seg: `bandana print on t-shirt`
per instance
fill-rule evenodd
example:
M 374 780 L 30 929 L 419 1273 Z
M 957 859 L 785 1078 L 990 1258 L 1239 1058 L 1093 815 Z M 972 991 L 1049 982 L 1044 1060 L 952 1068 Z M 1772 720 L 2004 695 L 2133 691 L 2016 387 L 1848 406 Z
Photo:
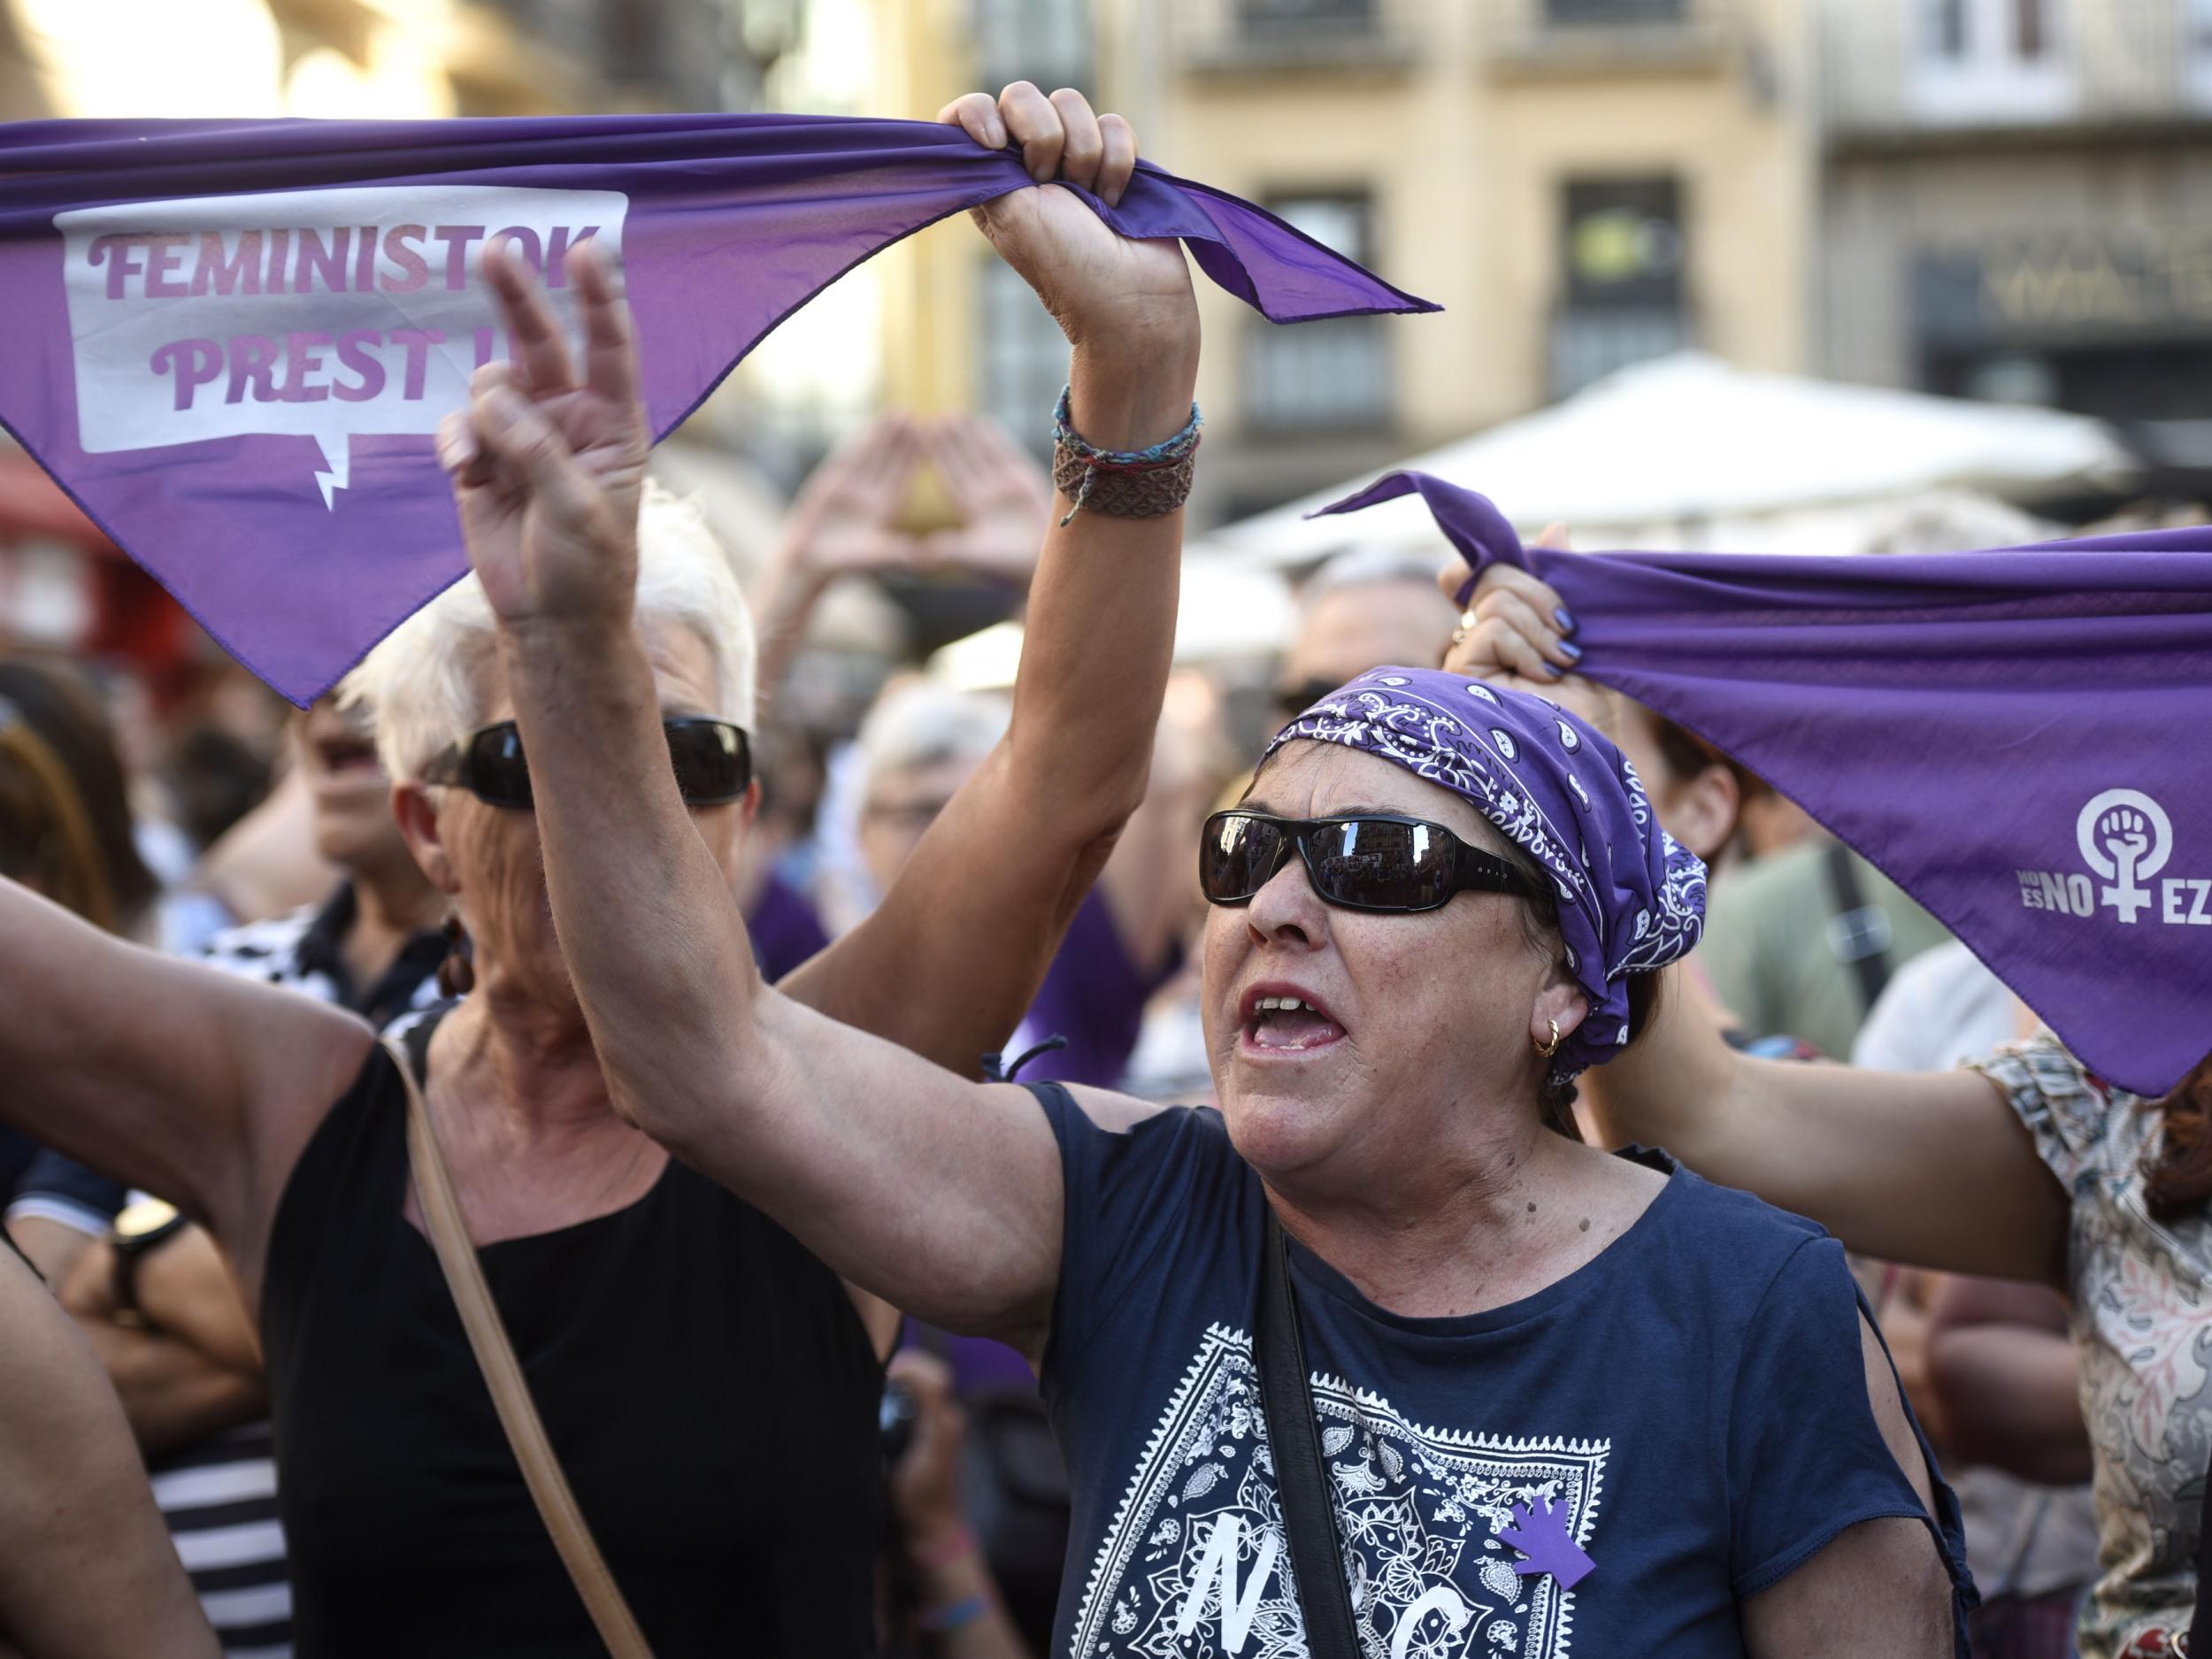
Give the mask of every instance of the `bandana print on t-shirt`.
M 1609 1442 L 1581 1440 L 1494 1440 L 1479 1433 L 1413 1425 L 1384 1400 L 1318 1374 L 1310 1379 L 1356 1618 L 1371 1635 L 1387 1631 L 1392 1657 L 1494 1654 L 1546 1659 L 1566 1654 L 1575 1594 L 1562 1582 L 1590 1566 L 1584 1552 L 1596 1524 Z M 1214 1326 L 1166 1409 L 1097 1558 L 1069 1651 L 1080 1655 L 1255 1655 L 1263 1659 L 1305 1654 L 1256 1370 L 1246 1333 Z
M 1809 1223 L 1700 1180 L 1656 1153 L 1632 1160 L 1668 1179 L 1639 1218 L 1575 1272 L 1506 1307 L 1433 1319 L 1394 1314 L 1294 1240 L 1289 1249 L 1313 1410 L 1363 1659 L 1596 1659 L 1663 1653 L 1670 1659 L 1745 1659 L 1740 1611 L 1860 1520 L 1925 1515 L 1872 1417 L 1859 1340 L 1863 1308 L 1839 1245 Z M 1306 1659 L 1306 1643 L 1250 1341 L 1267 1201 L 1259 1177 L 1238 1157 L 1219 1113 L 1170 1108 L 1119 1133 L 1102 1128 L 1056 1084 L 1033 1089 L 1054 1129 L 1065 1180 L 1066 1225 L 1041 1388 L 1070 1471 L 1072 1514 L 1054 1659 Z M 1964 1655 L 1962 1567 L 1955 1505 L 1937 1481 L 1941 1553 L 1953 1575 L 1956 1652 Z

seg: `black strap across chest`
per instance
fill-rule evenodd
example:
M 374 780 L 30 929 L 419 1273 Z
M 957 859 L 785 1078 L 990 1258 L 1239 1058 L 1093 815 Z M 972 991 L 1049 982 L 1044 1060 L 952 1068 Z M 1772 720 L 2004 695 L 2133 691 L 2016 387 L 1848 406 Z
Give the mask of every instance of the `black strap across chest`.
M 1267 1210 L 1259 1302 L 1256 1320 L 1255 1354 L 1282 1513 L 1311 1659 L 1362 1659 L 1310 1390 L 1288 1264 L 1288 1239 L 1270 1205 Z
M 1864 1010 L 1871 1010 L 1889 980 L 1893 969 L 1889 950 L 1893 933 L 1887 915 L 1877 905 L 1870 903 L 1859 881 L 1850 849 L 1841 841 L 1831 841 L 1825 852 L 1825 869 L 1833 910 L 1829 924 L 1832 948 L 1854 973 Z

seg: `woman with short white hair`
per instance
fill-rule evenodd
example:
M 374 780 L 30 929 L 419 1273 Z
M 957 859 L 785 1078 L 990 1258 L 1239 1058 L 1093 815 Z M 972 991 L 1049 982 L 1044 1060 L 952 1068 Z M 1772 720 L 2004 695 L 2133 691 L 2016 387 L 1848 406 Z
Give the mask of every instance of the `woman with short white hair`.
M 394 629 L 342 683 L 341 702 L 365 703 L 374 716 L 379 757 L 391 778 L 416 781 L 458 733 L 484 725 L 488 700 L 498 685 L 495 620 L 480 582 L 472 574 L 454 583 Z M 665 636 L 687 631 L 704 648 L 711 714 L 749 732 L 755 723 L 757 647 L 750 609 L 730 562 L 697 504 L 648 480 L 639 508 L 639 612 L 649 628 Z
M 648 1640 L 661 1653 L 869 1653 L 881 1476 L 877 1411 L 895 1312 L 848 1284 L 764 1214 L 681 1164 L 618 1114 L 552 919 L 534 810 L 564 787 L 618 801 L 638 787 L 618 772 L 550 785 L 517 737 L 511 595 L 467 579 L 396 632 L 356 679 L 375 707 L 398 819 L 418 861 L 465 927 L 472 993 L 404 1029 L 404 1049 L 458 1208 L 457 1229 L 425 1217 L 427 1188 L 410 1177 L 408 1079 L 360 1021 L 299 996 L 130 949 L 0 881 L 0 1114 L 105 1173 L 170 1199 L 216 1234 L 259 1322 L 266 1354 L 301 1659 L 428 1653 L 541 1658 L 604 1652 L 578 1589 L 603 1584 L 557 1502 L 525 1483 L 425 1232 L 474 1250 L 577 1510 Z M 1179 517 L 1114 517 L 1115 484 L 1045 540 L 1011 726 L 866 922 L 785 981 L 790 995 L 969 1074 L 1019 1020 L 1064 927 L 1142 789 L 1171 645 Z M 608 269 L 588 245 L 567 267 L 583 316 L 588 373 L 574 378 L 549 304 L 519 259 L 486 253 L 518 360 L 480 373 L 474 416 L 440 433 L 468 533 L 513 510 L 526 538 L 561 540 L 579 526 L 480 476 L 502 412 L 553 399 L 595 442 L 588 457 L 604 496 L 565 503 L 589 517 L 615 510 L 635 555 L 647 743 L 630 761 L 681 797 L 689 839 L 728 888 L 758 796 L 749 772 L 754 644 L 740 590 L 695 514 L 644 486 L 647 433 L 603 388 L 635 388 L 628 318 Z M 1122 240 L 1062 190 L 1029 188 L 977 211 L 987 233 L 1078 341 L 1071 408 L 1102 444 L 1172 412 L 1169 431 L 1193 419 L 1196 311 L 1177 253 L 1173 288 L 1131 296 L 1097 273 Z M 1021 140 L 1030 172 L 1118 200 L 1136 162 L 1127 123 L 1023 83 L 949 115 L 990 148 Z M 1132 321 L 1132 301 L 1160 308 L 1189 349 L 1171 354 Z M 657 900 L 630 915 L 641 938 L 689 924 Z

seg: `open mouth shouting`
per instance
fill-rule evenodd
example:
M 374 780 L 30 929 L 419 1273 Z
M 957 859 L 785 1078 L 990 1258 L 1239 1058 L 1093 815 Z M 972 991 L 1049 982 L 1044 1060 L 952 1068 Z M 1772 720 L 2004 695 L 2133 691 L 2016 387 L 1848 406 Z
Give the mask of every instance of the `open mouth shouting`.
M 1310 993 L 1291 985 L 1262 984 L 1248 989 L 1239 1002 L 1240 1023 L 1239 1049 L 1245 1056 L 1288 1057 L 1310 1054 L 1339 1042 L 1346 1034 L 1344 1028 Z

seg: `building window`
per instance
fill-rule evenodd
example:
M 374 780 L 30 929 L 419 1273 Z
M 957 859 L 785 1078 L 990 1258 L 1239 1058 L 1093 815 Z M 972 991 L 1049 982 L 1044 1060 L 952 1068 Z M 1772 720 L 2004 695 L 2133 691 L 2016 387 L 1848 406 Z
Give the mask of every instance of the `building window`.
M 1051 449 L 1051 414 L 1069 374 L 1069 348 L 1064 335 L 1025 281 L 1006 263 L 993 257 L 980 265 L 981 406 L 1038 457 L 1048 457 Z
M 2058 0 L 1916 0 L 1920 9 L 1919 56 L 1914 77 L 1914 94 L 1923 117 L 1935 121 L 2047 120 L 2066 116 L 2074 104 L 2074 81 L 2061 29 Z
M 1357 34 L 1371 31 L 1377 22 L 1378 0 L 1236 0 L 1238 21 L 1247 34 L 1265 38 L 1312 34 Z
M 1546 22 L 1556 26 L 1609 25 L 1642 25 L 1683 21 L 1687 7 L 1687 0 L 1543 0 Z
M 2198 110 L 2212 108 L 2212 0 L 2186 0 L 2184 16 L 2185 41 L 2185 82 L 2187 98 Z
M 1094 80 L 1093 26 L 1089 0 L 972 0 L 980 81 L 994 89 L 1026 78 L 1048 92 L 1064 86 L 1088 88 Z
M 1978 58 L 2030 65 L 2048 56 L 2053 50 L 2051 0 L 1924 0 L 1928 49 L 1939 60 L 1962 61 Z
M 1570 305 L 1582 308 L 1680 308 L 1683 275 L 1683 242 L 1678 181 L 1670 175 L 1640 179 L 1567 181 L 1563 190 L 1563 268 Z
M 1381 317 L 1347 317 L 1279 326 L 1256 316 L 1245 326 L 1244 390 L 1248 417 L 1254 427 L 1273 430 L 1351 430 L 1387 426 L 1393 408 L 1388 335 Z M 1371 199 L 1365 191 L 1280 195 L 1267 201 L 1272 211 L 1313 240 L 1363 264 L 1372 264 L 1373 219 Z
M 1551 380 L 1554 395 L 1566 395 L 1628 364 L 1669 354 L 1689 344 L 1680 184 L 1671 175 L 1642 178 L 1568 180 L 1562 192 L 1561 293 L 1553 324 Z
M 1970 0 L 1927 0 L 1924 19 L 1928 53 L 1939 58 L 1954 59 L 1964 58 L 1967 49 L 1967 15 Z

